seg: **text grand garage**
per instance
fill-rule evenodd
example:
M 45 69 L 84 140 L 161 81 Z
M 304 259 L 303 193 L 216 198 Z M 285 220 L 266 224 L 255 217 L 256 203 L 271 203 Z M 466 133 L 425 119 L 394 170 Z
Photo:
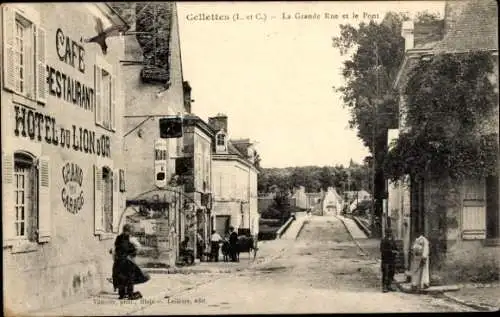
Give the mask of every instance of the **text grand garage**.
M 111 157 L 111 146 L 110 137 L 103 134 L 99 138 L 94 131 L 72 125 L 71 129 L 65 129 L 64 127 L 56 125 L 56 121 L 55 117 L 31 110 L 22 106 L 14 105 L 15 115 L 15 127 L 14 132 L 16 136 L 28 137 L 32 140 L 42 141 L 44 138 L 47 144 L 57 145 L 90 154 L 94 154 L 105 157 Z

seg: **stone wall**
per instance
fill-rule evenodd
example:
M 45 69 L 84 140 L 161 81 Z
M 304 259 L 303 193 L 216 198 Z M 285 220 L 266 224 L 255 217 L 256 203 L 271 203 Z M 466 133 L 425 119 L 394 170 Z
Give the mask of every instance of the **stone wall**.
M 430 243 L 431 270 L 447 282 L 482 282 L 491 280 L 498 273 L 499 263 L 498 255 L 500 250 L 500 246 L 488 246 L 485 240 L 463 240 L 461 222 L 463 205 L 464 191 L 462 182 L 447 180 L 431 180 L 426 188 L 426 204 L 425 208 L 426 214 L 426 234 Z

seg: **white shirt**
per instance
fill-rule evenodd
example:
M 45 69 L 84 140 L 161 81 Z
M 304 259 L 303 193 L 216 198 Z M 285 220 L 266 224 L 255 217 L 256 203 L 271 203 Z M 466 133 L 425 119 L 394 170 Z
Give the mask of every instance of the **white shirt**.
M 211 235 L 211 241 L 214 242 L 220 242 L 222 239 L 220 235 L 217 232 Z
M 129 240 L 137 249 L 141 248 L 141 245 L 137 238 L 137 237 L 130 236 Z

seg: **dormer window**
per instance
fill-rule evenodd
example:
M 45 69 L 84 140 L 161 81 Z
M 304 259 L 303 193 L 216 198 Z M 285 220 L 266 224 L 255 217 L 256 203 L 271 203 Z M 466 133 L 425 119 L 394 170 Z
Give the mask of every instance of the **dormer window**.
M 220 131 L 216 136 L 216 152 L 218 153 L 223 152 L 227 152 L 227 142 L 226 133 L 225 135 L 224 131 Z
M 217 136 L 217 146 L 224 146 L 225 144 L 225 136 L 224 134 L 220 134 L 218 135 Z

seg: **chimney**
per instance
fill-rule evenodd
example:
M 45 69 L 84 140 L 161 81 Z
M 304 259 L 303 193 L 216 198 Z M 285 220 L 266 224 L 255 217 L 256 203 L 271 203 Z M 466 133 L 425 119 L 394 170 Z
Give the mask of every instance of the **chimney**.
M 405 40 L 405 51 L 406 51 L 413 48 L 414 46 L 414 25 L 413 21 L 404 21 L 402 25 L 402 31 L 401 35 Z
M 184 109 L 186 113 L 191 113 L 191 102 L 193 101 L 191 98 L 191 93 L 192 89 L 188 81 L 184 81 L 183 83 L 184 101 Z
M 220 113 L 213 117 L 208 118 L 208 124 L 217 131 L 224 129 L 227 133 L 228 131 L 228 120 L 226 115 Z

